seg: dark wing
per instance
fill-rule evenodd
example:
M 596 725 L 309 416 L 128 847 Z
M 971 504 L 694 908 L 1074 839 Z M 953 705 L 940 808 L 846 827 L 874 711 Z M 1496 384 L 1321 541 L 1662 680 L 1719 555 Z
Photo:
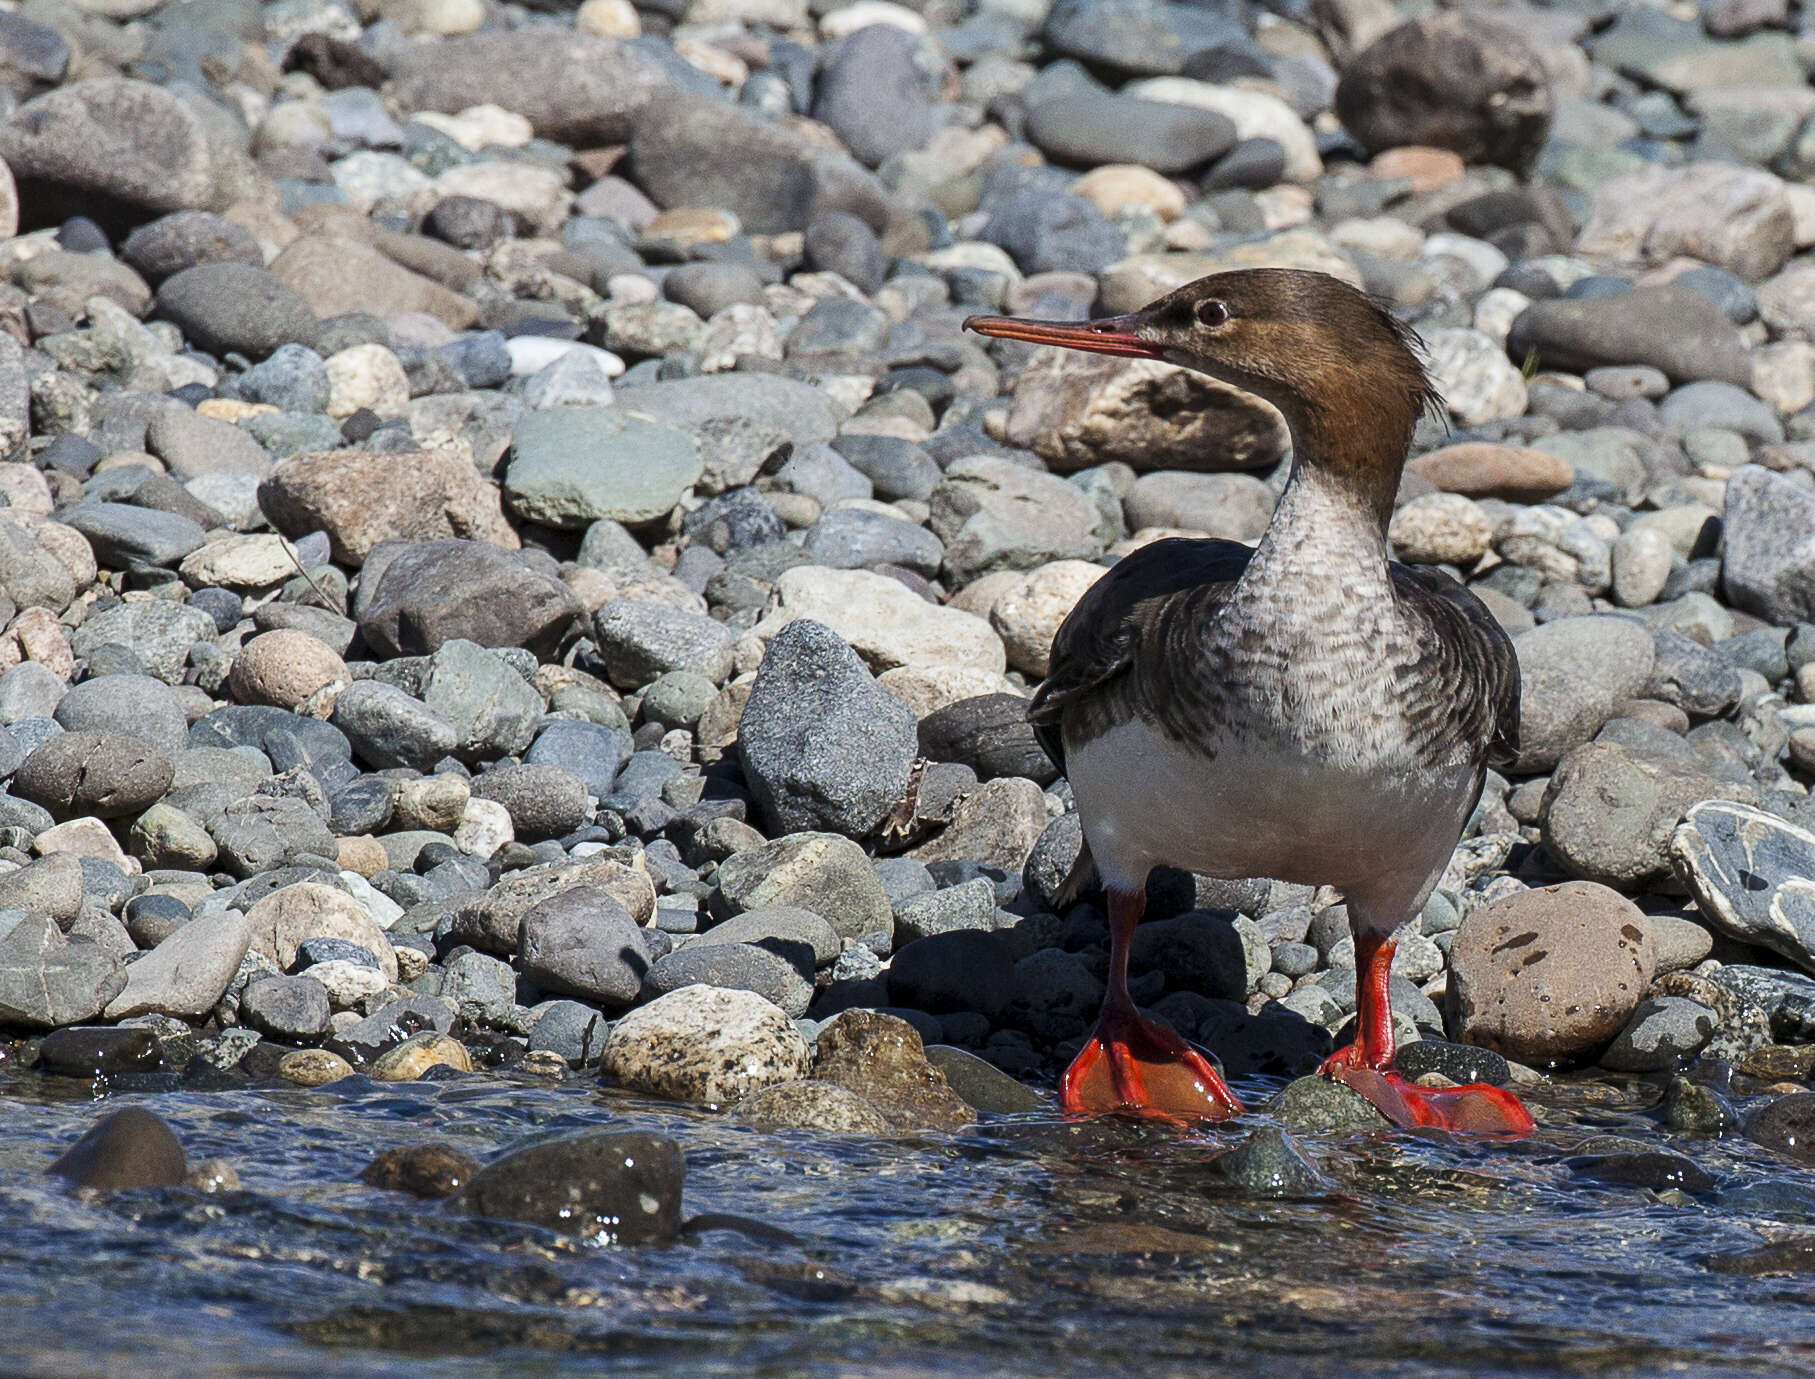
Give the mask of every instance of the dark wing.
M 1394 564 L 1390 567 L 1396 594 L 1405 613 L 1420 630 L 1412 659 L 1407 663 L 1399 685 L 1408 723 L 1427 726 L 1429 740 L 1422 745 L 1434 755 L 1448 756 L 1460 751 L 1478 754 L 1484 745 L 1489 765 L 1508 766 L 1517 756 L 1520 691 L 1519 667 L 1511 639 L 1481 601 L 1454 580 L 1435 567 Z
M 1164 650 L 1169 641 L 1201 633 L 1226 600 L 1253 553 L 1250 547 L 1226 540 L 1171 538 L 1154 542 L 1122 559 L 1082 597 L 1055 634 L 1047 677 L 1031 701 L 1028 717 L 1042 746 L 1062 772 L 1065 768 L 1061 721 L 1067 709 L 1106 704 L 1125 688 L 1131 671 L 1139 666 L 1144 694 L 1166 698 L 1170 680 L 1166 666 L 1191 662 L 1188 651 L 1170 661 Z

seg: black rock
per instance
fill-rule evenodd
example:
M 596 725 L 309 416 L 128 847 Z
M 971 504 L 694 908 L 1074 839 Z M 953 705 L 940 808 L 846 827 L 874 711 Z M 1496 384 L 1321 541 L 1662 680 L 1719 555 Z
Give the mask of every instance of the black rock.
M 163 1065 L 162 1053 L 156 1038 L 150 1030 L 135 1027 L 71 1026 L 53 1032 L 45 1037 L 39 1047 L 38 1067 L 47 1073 L 82 1078 L 110 1077 L 122 1073 L 155 1071 Z
M 1564 1161 L 1576 1174 L 1605 1182 L 1629 1185 L 1658 1190 L 1673 1188 L 1691 1191 L 1706 1191 L 1715 1185 L 1714 1177 L 1686 1156 L 1663 1151 L 1580 1155 Z
M 665 1136 L 636 1132 L 589 1131 L 533 1144 L 488 1163 L 454 1199 L 455 1208 L 473 1215 L 526 1222 L 563 1232 L 630 1245 L 670 1239 L 679 1227 L 685 1164 L 680 1145 Z
M 1239 1147 L 1215 1160 L 1217 1169 L 1233 1187 L 1255 1196 L 1300 1198 L 1320 1194 L 1330 1189 L 1330 1183 L 1289 1132 L 1277 1127 L 1265 1127 L 1254 1131 Z
M 165 1122 L 150 1112 L 134 1106 L 114 1113 L 96 1123 L 45 1171 L 69 1180 L 75 1186 L 102 1189 L 114 1189 L 168 1186 L 183 1183 L 188 1169 L 182 1146 Z
M 1040 744 L 1027 717 L 1027 700 L 1013 694 L 997 694 L 972 697 L 940 708 L 919 721 L 917 732 L 920 753 L 933 761 L 959 762 L 972 768 L 981 781 L 1003 776 L 1027 777 L 1044 787 L 1056 780 L 1059 772 Z
M 1401 24 L 1373 42 L 1343 70 L 1334 106 L 1345 127 L 1370 153 L 1410 144 L 1451 149 L 1470 163 L 1492 163 L 1520 173 L 1530 169 L 1545 145 L 1553 112 L 1550 84 L 1541 60 L 1509 26 L 1485 23 L 1458 13 L 1446 13 Z
M 1423 1039 L 1399 1047 L 1396 1062 L 1398 1070 L 1407 1080 L 1414 1080 L 1428 1073 L 1435 1072 L 1459 1084 L 1483 1083 L 1497 1087 L 1505 1087 L 1510 1083 L 1511 1073 L 1507 1061 L 1496 1052 L 1436 1039 Z

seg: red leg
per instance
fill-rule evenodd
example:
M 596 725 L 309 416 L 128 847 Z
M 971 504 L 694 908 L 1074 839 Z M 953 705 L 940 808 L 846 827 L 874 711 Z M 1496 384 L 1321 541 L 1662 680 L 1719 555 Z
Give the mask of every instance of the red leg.
M 1109 891 L 1111 954 L 1108 990 L 1094 1033 L 1060 1080 L 1060 1105 L 1067 1113 L 1085 1115 L 1120 1114 L 1178 1121 L 1221 1120 L 1242 1113 L 1243 1107 L 1211 1063 L 1166 1025 L 1138 1013 L 1127 988 L 1128 949 L 1145 904 L 1144 892 Z
M 1355 1040 L 1326 1059 L 1319 1072 L 1352 1088 L 1395 1124 L 1404 1128 L 1435 1127 L 1453 1131 L 1527 1136 L 1536 1126 L 1530 1115 L 1512 1093 L 1483 1083 L 1444 1089 L 1414 1087 L 1393 1069 L 1396 1052 L 1390 1001 L 1390 971 L 1396 944 L 1370 929 L 1356 934 L 1357 987 Z

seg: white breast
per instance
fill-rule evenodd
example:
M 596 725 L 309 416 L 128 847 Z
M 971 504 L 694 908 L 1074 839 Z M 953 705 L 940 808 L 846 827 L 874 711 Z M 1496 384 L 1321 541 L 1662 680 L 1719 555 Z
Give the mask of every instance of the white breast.
M 1475 772 L 1466 768 L 1391 773 L 1344 770 L 1266 743 L 1229 737 L 1215 744 L 1214 755 L 1194 751 L 1133 719 L 1067 749 L 1068 772 L 1085 834 L 1106 885 L 1137 889 L 1154 866 L 1168 865 L 1223 878 L 1263 877 L 1342 888 L 1354 910 L 1385 930 L 1415 915 L 1450 856 L 1476 790 Z

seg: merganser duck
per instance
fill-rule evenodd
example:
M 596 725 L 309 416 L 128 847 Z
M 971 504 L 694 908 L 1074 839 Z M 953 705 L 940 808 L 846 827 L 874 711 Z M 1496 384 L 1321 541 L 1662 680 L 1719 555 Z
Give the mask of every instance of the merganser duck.
M 1071 783 L 1088 851 L 1107 892 L 1112 952 L 1107 993 L 1095 1032 L 1060 1081 L 1064 1110 L 1220 1121 L 1244 1109 L 1212 1064 L 1168 1027 L 1136 1010 L 1127 988 L 1128 953 L 1152 868 L 1165 864 L 1220 878 L 1266 877 L 1340 888 L 1351 913 L 1357 968 L 1357 1035 L 1319 1070 L 1355 1088 L 1398 1125 L 1525 1134 L 1534 1123 L 1514 1096 L 1490 1085 L 1420 1089 L 1397 1074 L 1388 981 L 1397 932 L 1419 916 L 1479 799 L 1487 765 L 1509 761 L 1516 749 L 1520 674 L 1510 641 L 1483 604 L 1442 571 L 1392 562 L 1386 532 L 1412 431 L 1422 410 L 1439 404 L 1406 327 L 1362 292 L 1322 273 L 1263 268 L 1202 277 L 1132 314 L 1071 324 L 976 315 L 964 326 L 987 336 L 1175 363 L 1264 398 L 1284 415 L 1293 443 L 1291 475 L 1258 548 L 1220 539 L 1160 539 L 1119 560 L 1081 599 L 1055 635 L 1049 673 L 1029 706 L 1036 733 Z

